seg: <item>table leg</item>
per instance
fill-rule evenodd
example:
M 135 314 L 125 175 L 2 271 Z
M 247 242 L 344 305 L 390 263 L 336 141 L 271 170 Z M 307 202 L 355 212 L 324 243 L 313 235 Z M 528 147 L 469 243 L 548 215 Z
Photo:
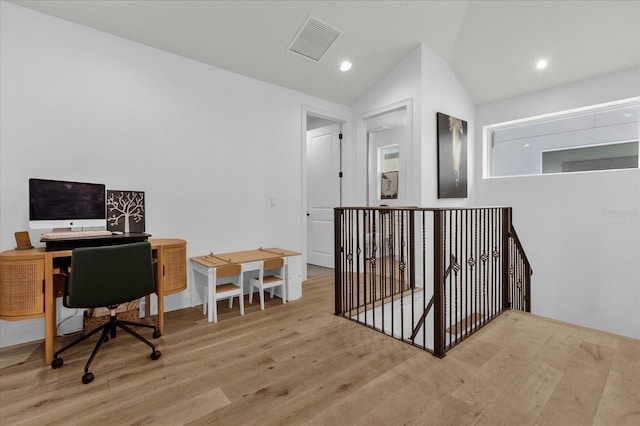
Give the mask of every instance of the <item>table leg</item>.
M 212 304 L 216 303 L 213 296 L 214 288 L 216 284 L 215 276 L 216 274 L 216 268 L 208 268 L 207 281 L 207 287 L 208 291 L 207 295 L 208 301 L 208 322 L 217 322 L 217 311 L 215 311 L 215 318 L 214 315 L 214 309 L 218 309 Z
M 56 313 L 55 298 L 53 280 L 53 259 L 51 255 L 45 255 L 45 268 L 44 275 L 45 279 L 44 286 L 44 295 L 45 341 L 45 357 L 44 361 L 46 365 L 50 365 L 53 359 L 54 347 L 54 340 L 57 333 L 56 326 Z
M 160 335 L 164 335 L 164 267 L 163 250 L 158 249 L 153 251 L 154 261 L 156 268 L 156 284 L 157 306 L 157 327 Z
M 158 301 L 157 300 L 158 310 L 157 314 L 158 322 L 158 329 L 160 333 L 160 335 L 164 335 L 164 315 L 163 317 L 164 309 L 164 299 L 163 290 L 159 287 L 156 293 Z

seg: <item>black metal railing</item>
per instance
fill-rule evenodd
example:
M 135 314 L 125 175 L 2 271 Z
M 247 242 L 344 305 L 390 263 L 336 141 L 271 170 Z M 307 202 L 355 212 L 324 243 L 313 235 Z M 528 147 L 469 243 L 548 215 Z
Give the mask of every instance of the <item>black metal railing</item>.
M 447 351 L 482 327 L 507 308 L 531 311 L 529 301 L 531 268 L 511 222 L 511 207 L 452 209 L 351 207 L 335 209 L 335 313 L 441 356 Z

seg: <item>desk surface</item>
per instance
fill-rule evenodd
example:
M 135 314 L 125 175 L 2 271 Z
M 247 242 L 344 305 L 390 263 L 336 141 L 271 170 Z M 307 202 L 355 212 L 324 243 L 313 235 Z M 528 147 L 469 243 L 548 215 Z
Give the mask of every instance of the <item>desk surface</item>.
M 281 257 L 300 255 L 302 253 L 278 248 L 258 248 L 260 249 L 218 254 L 211 253 L 208 255 L 191 257 L 191 260 L 207 267 L 218 267 L 226 265 L 264 260 Z
M 72 250 L 46 251 L 45 247 L 36 247 L 31 249 L 17 250 L 18 249 L 4 251 L 0 253 L 0 257 L 21 258 L 26 260 L 30 259 L 43 258 L 45 255 L 49 255 L 54 258 L 65 257 L 70 257 L 72 253 Z M 187 241 L 180 239 L 165 239 L 151 238 L 147 240 L 150 242 L 152 249 L 161 246 L 165 246 L 175 244 L 183 244 Z

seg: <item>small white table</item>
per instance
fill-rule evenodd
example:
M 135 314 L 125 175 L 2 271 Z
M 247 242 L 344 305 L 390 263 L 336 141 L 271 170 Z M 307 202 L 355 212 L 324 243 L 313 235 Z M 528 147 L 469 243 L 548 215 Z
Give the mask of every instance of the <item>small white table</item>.
M 287 301 L 298 300 L 302 294 L 302 276 L 301 253 L 278 248 L 258 248 L 260 249 L 236 252 L 198 256 L 190 258 L 196 286 L 196 274 L 202 275 L 207 278 L 208 296 L 208 321 L 213 322 L 213 311 L 211 307 L 213 303 L 213 286 L 223 284 L 224 280 L 219 279 L 238 275 L 239 266 L 248 271 L 259 269 L 259 261 L 281 257 L 287 258 L 286 277 L 286 289 Z M 243 280 L 243 291 L 246 295 L 251 290 L 250 286 L 245 285 Z

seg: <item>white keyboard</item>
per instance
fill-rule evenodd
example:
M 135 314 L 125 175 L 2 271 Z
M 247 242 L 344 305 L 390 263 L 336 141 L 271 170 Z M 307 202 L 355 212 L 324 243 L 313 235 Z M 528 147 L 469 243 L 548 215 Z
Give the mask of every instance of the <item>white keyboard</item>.
M 43 233 L 39 236 L 44 240 L 63 239 L 71 239 L 87 237 L 112 236 L 112 232 L 105 230 L 97 230 L 95 231 L 69 231 L 59 232 Z

